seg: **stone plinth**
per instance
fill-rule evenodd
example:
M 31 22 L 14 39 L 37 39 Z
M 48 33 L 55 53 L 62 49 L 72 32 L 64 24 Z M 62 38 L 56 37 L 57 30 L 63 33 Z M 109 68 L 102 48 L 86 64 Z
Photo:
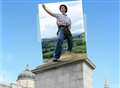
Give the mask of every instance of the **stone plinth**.
M 64 57 L 63 55 L 62 60 L 61 62 L 54 62 L 50 61 L 47 63 L 40 66 L 39 66 L 32 71 L 32 72 L 36 74 L 35 80 L 35 84 L 36 88 L 93 88 L 92 86 L 93 82 L 92 80 L 93 70 L 95 69 L 95 65 L 84 55 L 78 54 L 79 55 L 73 54 L 71 55 L 70 55 L 66 57 L 66 56 Z

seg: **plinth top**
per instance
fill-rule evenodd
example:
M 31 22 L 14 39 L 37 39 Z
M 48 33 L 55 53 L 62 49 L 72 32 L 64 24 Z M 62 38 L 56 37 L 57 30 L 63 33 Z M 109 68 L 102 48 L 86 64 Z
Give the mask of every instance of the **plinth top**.
M 43 71 L 52 69 L 60 67 L 66 65 L 70 65 L 71 64 L 84 62 L 88 64 L 92 69 L 95 69 L 95 65 L 90 61 L 90 58 L 89 60 L 86 54 L 78 54 L 70 53 L 72 54 L 62 55 L 62 56 L 59 62 L 52 62 L 52 60 L 50 60 L 46 63 L 43 64 L 37 67 L 33 70 L 31 71 L 36 74 Z

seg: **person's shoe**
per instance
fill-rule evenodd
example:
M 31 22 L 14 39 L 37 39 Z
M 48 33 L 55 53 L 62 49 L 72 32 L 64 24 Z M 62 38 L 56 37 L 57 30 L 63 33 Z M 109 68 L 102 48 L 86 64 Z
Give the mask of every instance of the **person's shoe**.
M 55 58 L 54 57 L 53 62 L 61 62 L 61 60 L 57 58 L 58 59 Z
M 57 59 L 53 59 L 53 62 L 58 62 L 58 60 Z

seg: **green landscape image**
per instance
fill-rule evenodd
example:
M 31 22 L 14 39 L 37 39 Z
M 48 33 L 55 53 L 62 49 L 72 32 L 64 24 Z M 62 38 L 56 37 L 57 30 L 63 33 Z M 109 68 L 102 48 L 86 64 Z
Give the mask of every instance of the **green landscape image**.
M 86 43 L 85 32 L 84 32 L 80 34 L 74 34 L 73 37 L 73 48 L 71 53 L 77 54 L 81 54 L 86 53 Z M 57 38 L 53 38 L 49 39 L 42 39 L 42 45 L 43 59 L 46 60 L 53 58 L 53 52 L 54 52 L 57 41 Z M 67 42 L 65 39 L 62 47 L 63 47 L 62 53 L 68 52 L 67 51 Z

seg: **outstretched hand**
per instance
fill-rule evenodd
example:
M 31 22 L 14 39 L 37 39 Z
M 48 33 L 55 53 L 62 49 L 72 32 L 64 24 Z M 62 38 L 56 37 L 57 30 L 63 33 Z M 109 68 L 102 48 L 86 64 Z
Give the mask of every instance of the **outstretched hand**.
M 42 7 L 45 8 L 45 6 L 46 5 L 42 4 Z
M 45 7 L 44 3 L 43 5 L 42 3 L 42 7 Z
M 48 10 L 44 4 L 42 4 L 43 9 L 50 15 L 54 17 L 55 17 L 53 13 Z

